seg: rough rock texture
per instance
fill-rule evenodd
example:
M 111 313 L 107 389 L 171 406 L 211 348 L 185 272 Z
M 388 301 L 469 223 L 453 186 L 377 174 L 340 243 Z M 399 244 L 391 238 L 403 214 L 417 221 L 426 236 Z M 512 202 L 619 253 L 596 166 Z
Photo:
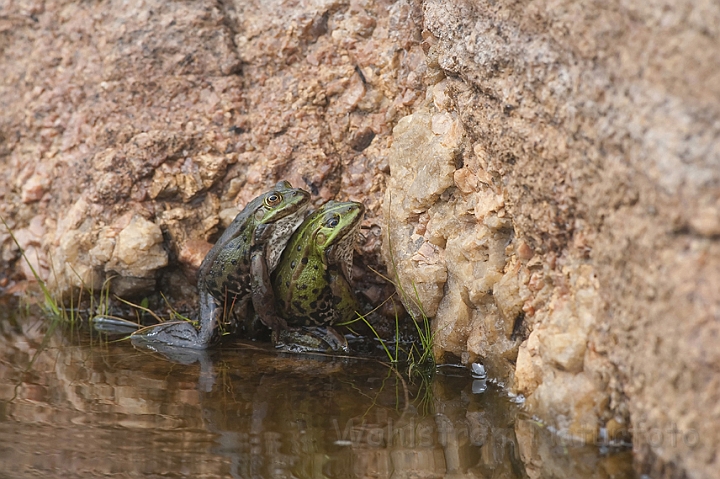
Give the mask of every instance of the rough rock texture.
M 381 1 L 136 2 L 0 2 L 0 213 L 14 229 L 30 263 L 61 292 L 82 285 L 98 288 L 110 274 L 117 292 L 143 295 L 157 283 L 163 288 L 187 287 L 209 243 L 245 202 L 282 177 L 311 190 L 319 202 L 335 197 L 362 200 L 368 209 L 358 263 L 377 264 L 382 239 L 384 259 L 407 293 L 406 306 L 435 316 L 436 355 L 484 362 L 492 376 L 526 397 L 529 409 L 563 435 L 588 441 L 632 437 L 639 464 L 657 477 L 715 477 L 720 436 L 720 171 L 720 7 L 712 1 L 584 2 L 427 0 L 421 3 Z M 7 233 L 0 232 L 3 264 L 25 268 Z M 364 293 L 374 303 L 385 299 L 379 279 L 364 275 Z M 139 245 L 139 268 L 126 253 L 132 241 Z
M 424 311 L 437 314 L 437 352 L 450 351 L 465 361 L 481 359 L 495 376 L 526 397 L 529 410 L 564 435 L 588 441 L 624 439 L 631 432 L 640 467 L 658 477 L 714 477 L 718 469 L 720 379 L 717 340 L 720 321 L 720 119 L 720 7 L 711 2 L 645 2 L 641 7 L 622 2 L 473 2 L 459 1 L 424 1 L 424 46 L 428 60 L 428 102 L 397 126 L 390 156 L 391 178 L 386 196 L 390 244 L 384 250 L 387 261 L 395 257 L 401 284 L 416 283 Z M 428 126 L 427 118 L 444 119 L 464 134 L 461 140 Z M 437 175 L 421 197 L 412 196 L 426 167 Z M 440 168 L 454 154 L 458 169 L 453 173 Z M 455 185 L 441 192 L 439 186 L 452 177 Z M 431 155 L 438 143 L 446 148 Z
M 380 228 L 378 219 L 387 168 L 384 156 L 394 121 L 408 113 L 423 88 L 424 55 L 420 47 L 421 10 L 405 4 L 380 1 L 246 2 L 177 2 L 149 1 L 84 3 L 56 1 L 0 3 L 0 111 L 0 161 L 2 172 L 0 213 L 14 230 L 41 277 L 49 279 L 54 290 L 67 293 L 79 287 L 99 289 L 110 275 L 115 293 L 144 295 L 158 285 L 179 279 L 171 270 L 182 268 L 190 283 L 210 243 L 245 203 L 282 178 L 311 191 L 318 204 L 331 198 L 363 200 L 367 207 L 360 263 L 378 266 Z M 377 303 L 389 294 L 381 279 L 365 269 L 364 281 L 369 299 Z M 2 231 L 3 261 L 17 261 L 17 250 L 6 233 Z M 138 259 L 126 257 L 137 245 Z M 148 236 L 144 239 L 129 239 L 136 233 Z

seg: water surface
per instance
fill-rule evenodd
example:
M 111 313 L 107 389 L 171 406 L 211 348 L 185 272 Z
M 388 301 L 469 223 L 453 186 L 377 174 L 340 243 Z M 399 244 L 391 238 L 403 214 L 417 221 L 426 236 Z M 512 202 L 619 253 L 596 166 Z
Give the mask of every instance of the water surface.
M 133 347 L 128 341 L 108 342 L 84 329 L 50 328 L 46 319 L 0 315 L 0 478 L 49 477 L 79 478 L 94 477 L 273 477 L 402 478 L 406 477 L 521 478 L 633 478 L 629 451 L 606 453 L 595 447 L 567 445 L 528 417 L 499 389 L 491 384 L 485 390 L 463 369 L 445 369 L 430 383 L 410 383 L 377 361 L 276 353 L 260 344 L 236 342 L 204 355 L 189 355 L 173 362 L 157 353 Z

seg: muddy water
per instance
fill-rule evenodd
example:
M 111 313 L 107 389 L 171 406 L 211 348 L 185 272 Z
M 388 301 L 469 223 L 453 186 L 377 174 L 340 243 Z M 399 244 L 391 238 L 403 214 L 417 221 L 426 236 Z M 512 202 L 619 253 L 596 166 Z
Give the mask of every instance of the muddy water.
M 586 478 L 633 478 L 629 451 L 606 453 L 595 447 L 576 447 L 566 444 L 529 419 L 493 384 L 484 391 L 464 370 L 448 369 L 436 375 L 431 384 L 409 384 L 377 361 L 280 354 L 253 344 L 235 343 L 206 355 L 190 355 L 171 361 L 161 355 L 133 347 L 128 341 L 108 342 L 81 330 L 57 329 L 50 331 L 46 320 L 0 316 L 0 478 L 45 477 L 243 477 L 371 477 Z

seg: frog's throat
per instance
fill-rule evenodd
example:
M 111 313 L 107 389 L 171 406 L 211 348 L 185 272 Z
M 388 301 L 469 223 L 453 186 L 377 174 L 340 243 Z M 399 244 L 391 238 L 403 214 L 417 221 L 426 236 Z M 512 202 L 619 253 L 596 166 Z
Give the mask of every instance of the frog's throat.
M 354 246 L 355 234 L 357 227 L 355 227 L 340 241 L 329 248 L 327 252 L 327 263 L 337 265 L 339 265 L 345 277 L 349 283 L 352 281 L 352 273 Z
M 271 272 L 275 270 L 279 263 L 281 255 L 290 237 L 303 221 L 304 217 L 304 213 L 303 208 L 275 222 L 269 237 L 265 245 L 265 252 L 268 271 Z

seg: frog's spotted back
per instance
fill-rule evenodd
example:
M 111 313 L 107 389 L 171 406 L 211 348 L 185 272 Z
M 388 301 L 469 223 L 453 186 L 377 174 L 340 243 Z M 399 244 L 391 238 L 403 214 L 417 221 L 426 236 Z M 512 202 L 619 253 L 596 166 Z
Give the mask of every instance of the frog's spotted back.
M 329 326 L 340 320 L 351 318 L 359 307 L 349 282 L 351 277 L 354 241 L 365 210 L 361 203 L 330 201 L 307 217 L 291 238 L 282 256 L 278 268 L 273 276 L 273 282 L 280 306 L 280 312 L 288 321 L 290 326 L 312 325 Z

